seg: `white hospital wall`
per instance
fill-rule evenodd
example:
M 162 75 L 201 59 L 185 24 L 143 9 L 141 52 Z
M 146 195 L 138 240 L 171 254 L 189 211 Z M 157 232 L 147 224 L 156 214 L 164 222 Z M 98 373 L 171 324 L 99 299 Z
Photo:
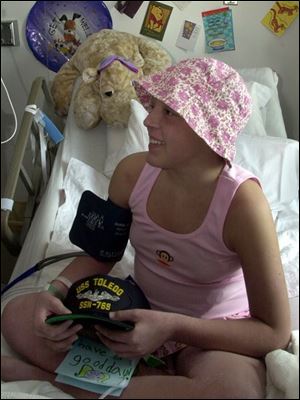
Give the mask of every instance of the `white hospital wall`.
M 298 17 L 281 38 L 277 37 L 260 23 L 261 20 L 274 3 L 274 1 L 239 1 L 239 6 L 232 6 L 234 31 L 236 50 L 215 54 L 214 56 L 238 68 L 245 67 L 260 67 L 269 66 L 277 72 L 280 78 L 279 91 L 282 108 L 287 131 L 289 137 L 299 140 L 299 120 L 298 116 L 299 100 L 299 20 Z M 25 35 L 26 18 L 35 1 L 1 1 L 1 20 L 16 19 L 19 25 L 20 47 L 1 47 L 1 75 L 4 79 L 10 92 L 20 120 L 33 79 L 40 74 L 51 80 L 54 74 L 40 63 L 33 55 L 26 42 Z M 161 43 L 172 55 L 175 61 L 188 57 L 205 55 L 204 48 L 204 35 L 201 12 L 222 7 L 223 1 L 192 1 L 182 12 L 170 1 L 161 1 L 173 7 L 171 17 L 163 39 Z M 114 29 L 130 32 L 138 36 L 149 1 L 144 1 L 142 5 L 133 19 L 124 14 L 120 14 L 114 7 L 115 1 L 105 1 L 111 13 Z M 187 52 L 178 48 L 175 44 L 181 24 L 186 18 L 200 25 L 201 31 L 194 52 Z M 2 108 L 6 113 L 11 112 L 2 89 L 1 90 L 1 98 Z M 10 158 L 8 154 L 14 143 L 5 146 L 6 159 Z M 2 139 L 4 134 L 1 128 Z

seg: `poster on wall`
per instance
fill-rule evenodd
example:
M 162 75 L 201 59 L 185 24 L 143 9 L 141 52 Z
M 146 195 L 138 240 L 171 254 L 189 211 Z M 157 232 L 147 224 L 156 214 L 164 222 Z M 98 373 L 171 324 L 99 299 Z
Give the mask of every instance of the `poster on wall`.
M 176 46 L 185 50 L 187 50 L 192 51 L 194 48 L 198 37 L 200 32 L 200 27 L 191 21 L 185 20 L 182 25 L 177 39 Z
M 165 33 L 170 16 L 174 8 L 158 2 L 150 1 L 147 10 L 142 26 L 140 33 L 143 35 L 151 37 L 158 40 L 162 41 Z
M 233 50 L 235 50 L 235 46 L 233 28 L 232 16 L 232 12 L 228 7 L 207 11 L 202 13 L 203 22 L 205 33 L 205 45 L 207 53 L 212 53 Z
M 299 10 L 298 1 L 277 1 L 272 7 L 265 16 L 261 22 L 265 26 L 269 29 L 276 35 L 280 37 L 284 34 L 286 30 L 296 18 L 299 14 Z

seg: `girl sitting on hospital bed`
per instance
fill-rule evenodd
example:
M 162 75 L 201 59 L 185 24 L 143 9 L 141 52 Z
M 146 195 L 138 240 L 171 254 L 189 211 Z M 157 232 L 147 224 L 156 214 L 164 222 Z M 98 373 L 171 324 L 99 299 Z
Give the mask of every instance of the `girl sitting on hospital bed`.
M 247 123 L 251 112 L 251 101 L 245 85 L 238 73 L 223 62 L 210 58 L 184 60 L 164 71 L 134 83 L 139 99 L 149 112 L 144 122 L 149 134 L 149 151 L 132 155 L 122 160 L 114 172 L 109 189 L 109 198 L 115 205 L 132 210 L 130 239 L 135 251 L 135 279 L 150 303 L 151 310 L 138 309 L 118 311 L 110 315 L 110 319 L 131 321 L 135 325 L 133 330 L 126 332 L 95 325 L 95 332 L 103 343 L 121 357 L 136 358 L 152 353 L 164 358 L 166 366 L 152 369 L 140 362 L 139 371 L 122 393 L 121 398 L 265 398 L 265 368 L 263 358 L 270 351 L 287 346 L 290 336 L 290 320 L 287 294 L 275 229 L 269 207 L 258 180 L 253 174 L 233 163 L 237 135 Z M 55 326 L 46 325 L 45 320 L 51 314 L 69 313 L 62 301 L 50 292 L 21 295 L 8 303 L 3 312 L 2 323 L 3 335 L 10 346 L 23 357 L 23 361 L 6 357 L 2 361 L 2 379 L 8 381 L 30 379 L 47 380 L 77 398 L 97 398 L 97 394 L 56 382 L 54 372 L 80 333 L 82 326 L 68 321 Z M 90 257 L 80 257 L 71 262 L 60 275 L 72 283 L 93 274 L 109 274 L 114 262 L 102 262 Z M 67 295 L 68 287 L 62 280 L 52 281 L 62 299 Z

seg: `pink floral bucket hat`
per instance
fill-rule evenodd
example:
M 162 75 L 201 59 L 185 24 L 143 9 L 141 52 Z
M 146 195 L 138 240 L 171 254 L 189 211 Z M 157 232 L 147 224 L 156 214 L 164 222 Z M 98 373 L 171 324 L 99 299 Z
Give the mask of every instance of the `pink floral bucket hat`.
M 143 78 L 133 82 L 136 92 L 142 104 L 149 112 L 152 97 L 156 98 L 178 113 L 195 132 L 218 154 L 229 161 L 233 161 L 235 154 L 235 144 L 238 133 L 244 128 L 251 114 L 251 99 L 244 82 L 240 75 L 234 69 L 223 62 L 212 58 L 204 58 L 198 59 L 194 58 L 184 60 L 175 65 L 169 67 L 163 71 Z

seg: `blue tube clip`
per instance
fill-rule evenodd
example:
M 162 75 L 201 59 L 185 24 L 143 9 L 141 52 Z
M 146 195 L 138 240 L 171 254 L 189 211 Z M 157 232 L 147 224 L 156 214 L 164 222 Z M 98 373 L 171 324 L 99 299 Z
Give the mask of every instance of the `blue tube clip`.
M 35 117 L 36 122 L 41 124 L 52 141 L 56 144 L 57 144 L 63 140 L 64 138 L 63 134 L 60 131 L 47 115 L 39 109 L 38 109 L 34 117 Z

